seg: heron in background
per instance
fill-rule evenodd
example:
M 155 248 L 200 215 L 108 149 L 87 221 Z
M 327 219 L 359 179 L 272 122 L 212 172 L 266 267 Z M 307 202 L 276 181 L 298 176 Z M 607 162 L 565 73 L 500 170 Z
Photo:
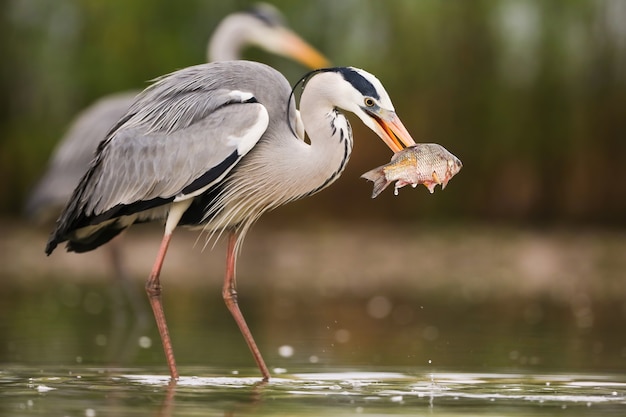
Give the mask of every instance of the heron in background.
M 98 145 L 106 136 L 108 132 L 124 114 L 140 91 L 129 91 L 110 95 L 102 98 L 79 114 L 57 147 L 51 159 L 47 170 L 28 198 L 25 209 L 27 216 L 41 224 L 50 223 L 56 219 L 71 195 L 95 154 Z M 225 17 L 216 28 L 208 44 L 207 57 L 209 61 L 221 61 L 238 59 L 243 49 L 249 46 L 255 46 L 272 53 L 293 59 L 312 69 L 327 66 L 328 60 L 286 26 L 284 18 L 276 8 L 271 5 L 260 3 L 246 11 L 234 13 Z M 116 239 L 107 246 L 107 254 L 110 259 L 114 275 L 120 283 L 122 289 L 134 312 L 136 321 L 132 334 L 141 332 L 148 317 L 139 294 L 130 281 L 123 261 L 123 253 L 120 240 Z M 117 339 L 121 336 L 115 329 L 123 328 L 122 303 L 113 310 L 112 339 Z M 128 354 L 133 349 L 122 347 L 123 354 Z M 118 303 L 122 300 L 114 295 L 114 300 Z M 119 342 L 111 341 L 111 346 L 116 346 Z
M 366 71 L 350 67 L 327 68 L 311 72 L 301 80 L 303 87 L 300 100 L 300 112 L 296 108 L 289 83 L 279 72 L 263 64 L 246 61 L 227 61 L 189 67 L 163 77 L 144 90 L 100 145 L 96 156 L 71 197 L 47 243 L 46 253 L 51 254 L 59 243 L 67 241 L 67 251 L 86 252 L 99 247 L 133 224 L 157 220 L 165 220 L 165 231 L 153 268 L 146 282 L 146 289 L 156 320 L 172 379 L 179 377 L 161 301 L 160 271 L 174 230 L 179 224 L 208 232 L 207 243 L 218 238 L 224 233 L 228 235 L 226 269 L 222 294 L 228 308 L 239 327 L 265 380 L 270 379 L 269 371 L 238 306 L 235 278 L 236 258 L 247 231 L 262 214 L 281 205 L 314 194 L 330 185 L 341 175 L 351 154 L 353 141 L 349 122 L 339 109 L 354 113 L 395 152 L 415 143 L 396 114 L 390 98 L 378 79 Z

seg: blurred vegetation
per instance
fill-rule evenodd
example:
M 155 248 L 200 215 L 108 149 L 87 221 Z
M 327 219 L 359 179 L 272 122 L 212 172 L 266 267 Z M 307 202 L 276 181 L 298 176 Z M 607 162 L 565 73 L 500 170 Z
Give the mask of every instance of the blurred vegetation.
M 387 162 L 391 154 L 358 122 L 353 123 L 356 140 L 352 162 L 338 183 L 313 198 L 282 210 L 281 215 L 345 218 L 417 218 L 622 226 L 626 225 L 626 29 L 626 2 L 619 0 L 538 1 L 528 0 L 475 1 L 405 0 L 321 0 L 313 2 L 275 1 L 292 27 L 338 65 L 359 66 L 377 75 L 388 89 L 398 113 L 417 142 L 439 142 L 462 160 L 465 167 L 442 194 L 440 189 L 431 197 L 423 188 L 401 190 L 397 198 L 389 191 L 370 202 L 371 185 L 358 178 L 362 172 Z M 247 7 L 251 1 L 171 0 L 5 0 L 1 2 L 0 46 L 2 53 L 0 73 L 0 175 L 0 214 L 17 215 L 30 187 L 42 173 L 49 154 L 76 113 L 104 94 L 146 86 L 146 81 L 172 70 L 204 61 L 207 41 L 218 21 L 231 12 Z M 284 59 L 249 50 L 244 57 L 263 61 L 279 69 L 293 82 L 306 70 Z

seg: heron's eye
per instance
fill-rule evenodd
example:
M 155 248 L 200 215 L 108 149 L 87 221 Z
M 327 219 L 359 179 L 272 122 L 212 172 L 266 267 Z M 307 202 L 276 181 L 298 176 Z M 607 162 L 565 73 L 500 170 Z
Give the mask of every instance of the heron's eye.
M 374 99 L 370 97 L 366 97 L 364 101 L 365 106 L 369 107 L 373 107 L 375 104 L 375 103 Z

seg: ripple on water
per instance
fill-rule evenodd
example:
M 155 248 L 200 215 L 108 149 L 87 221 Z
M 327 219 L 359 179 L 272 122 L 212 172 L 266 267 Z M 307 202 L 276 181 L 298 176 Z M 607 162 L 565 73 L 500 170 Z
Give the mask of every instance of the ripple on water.
M 206 369 L 194 369 L 195 376 L 184 376 L 175 384 L 171 384 L 168 376 L 135 369 L 120 370 L 84 368 L 73 373 L 23 369 L 0 372 L 0 397 L 4 397 L 3 406 L 12 409 L 62 415 L 85 414 L 88 407 L 96 415 L 112 414 L 155 415 L 141 411 L 142 407 L 153 412 L 155 407 L 165 404 L 169 407 L 184 407 L 185 411 L 207 411 L 207 404 L 211 404 L 212 411 L 254 406 L 260 408 L 287 410 L 294 415 L 336 415 L 358 412 L 382 415 L 415 415 L 426 409 L 438 409 L 448 415 L 459 415 L 460 410 L 477 414 L 522 415 L 538 415 L 559 408 L 577 409 L 584 414 L 589 406 L 602 415 L 621 415 L 626 404 L 626 376 L 480 373 L 326 372 L 282 373 L 263 384 L 259 378 L 238 375 L 216 376 L 225 373 Z
M 520 402 L 590 404 L 605 403 L 626 404 L 626 380 L 611 380 L 609 376 L 579 375 L 540 375 L 485 373 L 430 373 L 421 375 L 392 372 L 327 372 L 325 373 L 296 373 L 272 378 L 270 382 L 264 385 L 265 390 L 281 391 L 293 395 L 314 396 L 347 395 L 368 400 L 388 399 L 394 402 L 406 402 L 413 398 L 425 398 L 458 401 L 462 399 L 506 402 L 515 403 Z M 259 377 L 205 377 L 194 376 L 180 378 L 177 385 L 195 387 L 248 387 L 260 385 Z M 170 382 L 167 376 L 155 375 L 129 374 L 122 377 L 137 383 L 151 385 L 165 385 Z

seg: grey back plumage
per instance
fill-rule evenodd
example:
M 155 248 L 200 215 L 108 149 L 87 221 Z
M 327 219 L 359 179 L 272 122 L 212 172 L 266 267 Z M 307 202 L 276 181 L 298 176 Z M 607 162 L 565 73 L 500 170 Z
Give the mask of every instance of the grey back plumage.
M 135 96 L 139 91 L 128 92 L 110 95 L 102 98 L 79 114 L 68 132 L 61 141 L 50 160 L 47 171 L 30 194 L 24 209 L 26 215 L 42 223 L 54 220 L 67 202 L 94 155 L 98 144 L 105 138 L 107 133 L 122 116 L 133 102 Z M 211 37 L 210 43 L 212 47 L 208 57 L 209 61 L 220 60 L 237 59 L 243 47 L 254 44 L 271 52 L 280 54 L 284 52 L 272 44 L 273 36 L 258 29 L 265 27 L 277 28 L 286 27 L 283 17 L 275 7 L 265 4 L 259 4 L 244 12 L 235 13 L 226 17 L 220 24 Z M 183 110 L 189 109 L 182 105 L 180 114 L 191 115 Z M 172 127 L 179 123 L 171 119 Z M 197 109 L 200 114 L 203 109 Z
M 120 230 L 136 221 L 138 215 L 141 221 L 164 217 L 163 206 L 186 194 L 217 184 L 255 144 L 242 150 L 238 139 L 254 127 L 264 111 L 270 119 L 253 140 L 259 140 L 261 135 L 284 136 L 288 134 L 285 118 L 290 90 L 289 84 L 281 74 L 266 65 L 248 61 L 233 61 L 199 65 L 184 69 L 161 78 L 139 95 L 117 125 L 100 145 L 96 157 L 71 198 L 52 235 L 47 251 L 51 252 L 58 242 L 77 237 L 81 228 L 106 226 L 110 220 L 117 222 Z M 295 118 L 295 106 L 292 101 L 290 109 L 291 119 Z

